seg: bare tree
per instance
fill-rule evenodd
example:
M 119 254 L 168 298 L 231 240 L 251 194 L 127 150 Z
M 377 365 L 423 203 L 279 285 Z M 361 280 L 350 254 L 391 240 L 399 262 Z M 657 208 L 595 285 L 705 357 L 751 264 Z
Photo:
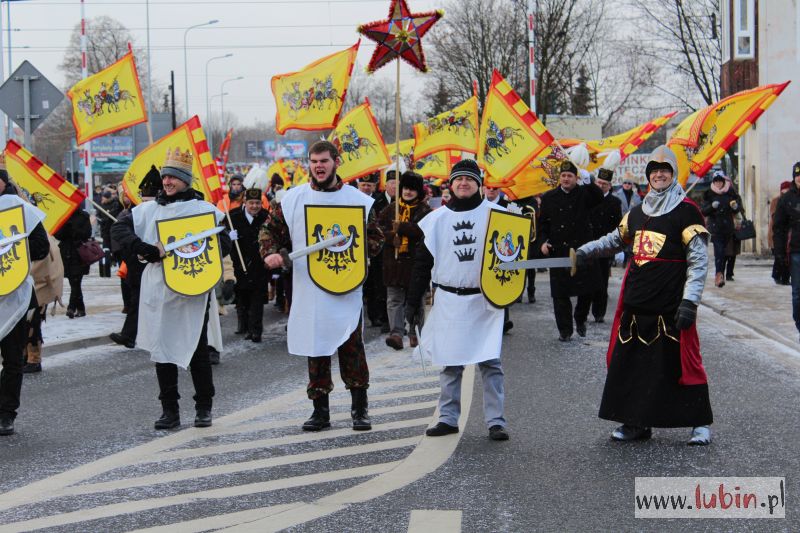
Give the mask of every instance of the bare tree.
M 643 28 L 650 38 L 642 40 L 639 53 L 654 63 L 664 67 L 664 75 L 657 88 L 679 103 L 692 109 L 711 104 L 720 98 L 721 47 L 719 25 L 716 16 L 719 11 L 719 0 L 694 0 L 690 2 L 681 0 L 631 0 L 631 4 L 643 22 Z M 674 76 L 675 71 L 681 76 Z

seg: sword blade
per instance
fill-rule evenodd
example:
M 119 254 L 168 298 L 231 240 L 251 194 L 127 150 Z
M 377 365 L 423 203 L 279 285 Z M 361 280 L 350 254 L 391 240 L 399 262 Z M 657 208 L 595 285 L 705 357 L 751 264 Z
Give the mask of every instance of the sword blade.
M 289 254 L 289 258 L 293 261 L 301 257 L 309 255 L 345 240 L 350 237 L 340 235 L 329 238 L 309 246 L 296 251 L 294 251 Z
M 0 240 L 0 247 L 2 247 L 19 241 L 27 237 L 29 233 L 22 233 L 20 234 L 16 234 L 4 239 Z
M 522 270 L 536 268 L 572 268 L 572 260 L 568 257 L 561 257 L 559 258 L 551 258 L 527 260 L 504 263 L 501 263 L 497 268 L 504 271 L 513 270 Z
M 165 252 L 168 252 L 197 241 L 201 240 L 219 233 L 225 229 L 223 226 L 216 226 L 216 227 L 203 231 L 195 235 L 189 236 L 174 242 L 164 245 Z

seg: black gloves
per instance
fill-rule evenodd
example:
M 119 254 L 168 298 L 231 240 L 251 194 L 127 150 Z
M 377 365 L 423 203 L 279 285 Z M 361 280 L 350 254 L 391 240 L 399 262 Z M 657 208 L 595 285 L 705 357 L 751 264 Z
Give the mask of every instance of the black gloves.
M 233 302 L 235 293 L 235 280 L 226 280 L 222 285 L 222 296 L 223 302 L 228 303 Z
M 690 328 L 695 323 L 697 314 L 697 305 L 690 301 L 683 298 L 678 308 L 675 317 L 675 321 L 676 327 L 680 330 L 684 330 Z
M 161 256 L 159 248 L 153 245 L 148 244 L 143 242 L 139 242 L 134 248 L 134 252 L 148 262 L 153 263 L 161 261 Z

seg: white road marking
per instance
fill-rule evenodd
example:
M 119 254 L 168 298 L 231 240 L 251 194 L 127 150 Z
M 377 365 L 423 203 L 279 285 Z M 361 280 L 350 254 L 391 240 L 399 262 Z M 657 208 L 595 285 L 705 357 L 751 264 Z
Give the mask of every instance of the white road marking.
M 410 515 L 408 533 L 427 533 L 433 531 L 437 533 L 460 533 L 462 525 L 462 511 L 458 510 L 413 510 Z
M 155 474 L 90 484 L 83 484 L 54 491 L 53 496 L 57 497 L 79 495 L 157 485 L 219 475 L 224 475 L 255 470 L 347 456 L 380 451 L 390 450 L 415 445 L 421 440 L 420 436 L 342 447 L 318 451 L 235 463 L 226 463 L 213 466 L 162 472 Z
M 397 461 L 380 464 L 332 471 L 323 473 L 291 477 L 268 481 L 163 497 L 128 501 L 23 521 L 3 525 L 3 533 L 14 533 L 77 523 L 122 515 L 142 512 L 160 508 L 189 504 L 204 500 L 231 498 L 266 492 L 360 477 L 373 476 L 390 470 L 398 466 L 402 461 Z

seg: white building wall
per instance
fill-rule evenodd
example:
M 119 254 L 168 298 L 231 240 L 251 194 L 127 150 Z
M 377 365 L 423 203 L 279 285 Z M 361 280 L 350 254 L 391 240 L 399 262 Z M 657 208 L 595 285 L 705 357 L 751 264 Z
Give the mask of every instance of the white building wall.
M 748 214 L 756 223 L 757 235 L 754 252 L 768 252 L 767 231 L 769 220 L 769 200 L 779 194 L 779 186 L 782 181 L 791 179 L 792 164 L 800 159 L 800 56 L 798 41 L 800 37 L 800 0 L 788 0 L 774 1 L 763 0 L 758 3 L 758 35 L 757 48 L 759 75 L 759 85 L 793 81 L 740 140 L 740 187 Z

